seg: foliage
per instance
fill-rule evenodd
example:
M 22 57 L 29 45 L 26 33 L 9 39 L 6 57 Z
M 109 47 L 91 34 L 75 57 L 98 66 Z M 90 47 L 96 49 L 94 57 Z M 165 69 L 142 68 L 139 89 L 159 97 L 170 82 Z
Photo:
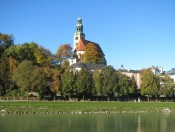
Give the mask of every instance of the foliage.
M 69 61 L 68 60 L 64 60 L 62 64 L 61 65 L 61 69 L 66 70 L 66 67 L 67 69 L 69 65 Z
M 10 87 L 11 81 L 11 77 L 10 72 L 8 59 L 6 55 L 4 53 L 6 49 L 7 49 L 14 44 L 13 36 L 11 35 L 5 34 L 1 34 L 0 32 L 0 95 L 4 95 L 6 93 L 6 89 L 7 91 Z
M 114 92 L 117 85 L 116 86 L 117 82 L 117 77 L 115 73 L 115 69 L 111 66 L 107 66 L 103 68 L 100 73 L 100 80 L 101 86 L 101 90 L 100 90 L 102 95 L 114 95 Z
M 91 90 L 93 86 L 92 76 L 90 72 L 85 69 L 81 69 L 78 73 L 77 76 L 75 85 L 76 85 L 77 94 L 80 96 L 83 95 L 90 95 L 92 90 Z
M 62 85 L 61 90 L 62 94 L 67 95 L 75 95 L 76 93 L 76 84 L 75 86 L 76 83 L 77 71 L 70 71 L 68 70 L 64 72 L 62 76 Z
M 47 90 L 49 85 L 49 81 L 45 73 L 42 69 L 36 66 L 34 66 L 32 62 L 27 60 L 22 62 L 21 62 L 15 70 L 13 75 L 12 78 L 15 83 L 16 81 L 17 86 L 19 87 L 21 92 L 24 93 L 24 92 L 28 92 L 32 91 L 37 92 L 41 95 L 39 96 L 43 96 Z
M 5 94 L 6 90 L 8 90 L 10 87 L 11 82 L 11 78 L 9 66 L 8 58 L 3 54 L 0 59 L 0 94 L 3 95 Z
M 160 77 L 160 83 L 161 85 L 158 92 L 159 96 L 164 95 L 162 96 L 166 96 L 169 95 L 173 93 L 174 95 L 173 91 L 174 93 L 173 89 L 174 91 L 175 86 L 174 82 L 172 78 L 169 77 L 171 76 L 165 75 L 164 77 Z
M 94 87 L 93 86 L 92 93 L 94 95 L 101 95 L 102 91 L 101 92 L 102 88 L 101 90 L 101 84 L 100 71 L 96 70 L 93 72 L 93 77 L 92 75 L 93 79 Z
M 1 34 L 0 32 L 0 57 L 4 52 L 4 51 L 12 45 L 14 44 L 14 40 L 12 35 L 5 34 Z
M 83 55 L 83 62 L 88 63 L 102 63 L 103 56 L 102 53 L 99 52 L 97 46 L 95 46 L 95 45 L 91 43 L 87 45 L 86 48 L 85 53 Z
M 50 65 L 51 67 L 53 64 L 53 56 L 49 50 L 44 48 L 45 47 L 40 46 L 36 49 L 35 50 L 34 55 L 36 59 L 36 63 L 37 63 L 44 66 Z
M 135 79 L 133 77 L 131 78 L 127 76 L 120 73 L 117 73 L 119 78 L 117 85 L 116 93 L 118 93 L 118 95 L 127 95 L 132 94 L 136 91 L 136 87 L 137 88 Z
M 72 46 L 71 48 L 70 44 L 64 44 L 62 45 L 61 45 L 57 51 L 56 55 L 56 59 L 59 63 L 60 64 L 61 64 L 65 61 L 63 60 L 67 60 L 71 58 L 73 54 L 72 53 Z
M 52 72 L 52 77 L 51 86 L 50 87 L 52 92 L 57 93 L 59 93 L 61 88 L 61 70 L 55 69 L 53 69 Z
M 144 69 L 141 73 L 141 78 L 142 82 L 140 87 L 140 91 L 142 95 L 147 95 L 148 97 L 151 96 L 156 96 L 158 95 L 158 91 L 160 83 L 160 82 L 158 78 L 158 76 L 157 78 L 150 69 Z
M 5 52 L 7 56 L 11 57 L 16 60 L 20 62 L 25 61 L 23 60 L 28 60 L 40 65 L 52 65 L 53 56 L 52 55 L 50 51 L 46 49 L 41 46 L 37 46 L 39 45 L 33 42 L 29 43 L 25 43 L 21 45 L 20 44 L 16 45 L 14 45 L 8 48 Z

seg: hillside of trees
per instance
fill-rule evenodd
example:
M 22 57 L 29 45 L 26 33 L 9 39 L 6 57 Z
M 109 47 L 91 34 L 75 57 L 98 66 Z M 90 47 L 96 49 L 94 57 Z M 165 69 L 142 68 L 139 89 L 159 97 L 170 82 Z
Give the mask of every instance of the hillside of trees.
M 93 73 L 83 69 L 79 72 L 66 70 L 69 65 L 69 59 L 73 56 L 72 49 L 70 44 L 64 44 L 59 47 L 56 54 L 53 54 L 48 50 L 34 42 L 27 43 L 21 44 L 14 44 L 14 40 L 12 35 L 2 34 L 0 32 L 0 96 L 27 96 L 27 92 L 34 92 L 38 93 L 40 99 L 44 99 L 49 96 L 51 99 L 56 98 L 67 100 L 72 98 L 76 98 L 79 100 L 87 99 L 94 100 L 98 99 L 105 100 L 117 100 L 122 99 L 127 100 L 132 99 L 136 99 L 137 97 L 150 98 L 170 97 L 174 98 L 174 88 L 175 88 L 173 80 L 167 75 L 156 76 L 152 73 L 150 69 L 145 69 L 141 71 L 141 75 L 142 83 L 139 90 L 134 79 L 122 74 L 120 71 L 115 70 L 112 66 L 108 66 L 104 67 L 101 71 L 94 71 Z M 92 60 L 87 60 L 90 62 Z

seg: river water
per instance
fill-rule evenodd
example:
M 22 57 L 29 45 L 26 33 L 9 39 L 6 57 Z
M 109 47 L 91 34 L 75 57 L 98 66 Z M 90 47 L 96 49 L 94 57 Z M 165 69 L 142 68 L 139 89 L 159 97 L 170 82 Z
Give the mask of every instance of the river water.
M 35 115 L 0 115 L 0 132 L 175 132 L 175 114 L 153 113 L 131 114 L 127 114 L 121 113 L 123 114 L 79 114 L 81 115 L 75 114 L 71 114 L 49 115 L 39 115 L 41 114 Z

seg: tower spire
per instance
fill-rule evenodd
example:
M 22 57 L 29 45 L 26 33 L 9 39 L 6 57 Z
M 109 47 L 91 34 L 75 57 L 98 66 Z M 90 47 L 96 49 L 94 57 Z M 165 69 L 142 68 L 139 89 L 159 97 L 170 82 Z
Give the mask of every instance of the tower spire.
M 74 34 L 74 49 L 75 49 L 77 44 L 81 38 L 85 39 L 85 34 L 83 33 L 83 29 L 82 18 L 79 16 L 77 20 L 76 28 L 76 32 Z

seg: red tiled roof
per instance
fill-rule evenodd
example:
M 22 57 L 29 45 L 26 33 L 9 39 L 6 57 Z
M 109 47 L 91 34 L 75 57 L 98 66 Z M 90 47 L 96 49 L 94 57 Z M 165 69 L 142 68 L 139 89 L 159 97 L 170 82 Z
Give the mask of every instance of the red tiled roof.
M 104 56 L 104 54 L 100 46 L 99 45 L 99 44 L 86 40 L 81 38 L 77 45 L 75 49 L 77 51 L 85 51 L 86 49 L 86 45 L 91 44 L 95 45 L 97 48 L 98 52 L 101 52 Z

